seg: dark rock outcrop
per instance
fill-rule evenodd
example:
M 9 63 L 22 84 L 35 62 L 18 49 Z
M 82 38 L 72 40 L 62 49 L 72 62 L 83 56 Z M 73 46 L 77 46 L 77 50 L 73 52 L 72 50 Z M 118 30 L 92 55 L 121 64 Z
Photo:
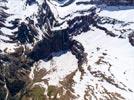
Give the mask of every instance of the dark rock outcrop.
M 94 19 L 96 8 L 93 7 L 87 11 L 91 12 L 91 13 L 85 16 L 78 16 L 70 20 L 65 21 L 68 23 L 69 27 L 68 27 L 64 29 L 54 30 L 50 30 L 55 26 L 60 27 L 60 23 L 58 23 L 54 17 L 54 16 L 50 8 L 47 4 L 48 3 L 43 3 L 42 8 L 39 12 L 39 17 L 37 18 L 38 20 L 38 24 L 41 30 L 43 30 L 45 26 L 45 32 L 43 34 L 43 40 L 39 41 L 35 46 L 32 51 L 28 54 L 28 57 L 32 58 L 33 60 L 37 61 L 41 59 L 47 59 L 52 57 L 53 53 L 55 53 L 63 51 L 71 50 L 72 46 L 77 45 L 72 38 L 74 36 L 81 34 L 81 32 L 86 32 L 91 29 L 90 28 L 89 25 L 92 25 L 90 24 L 94 23 Z M 48 13 L 44 13 L 43 11 L 44 10 Z M 85 13 L 81 11 L 80 11 L 79 13 Z M 75 57 L 80 59 L 81 55 L 80 57 L 79 57 Z M 83 50 L 82 54 L 84 52 L 84 48 Z M 74 53 L 78 56 L 81 54 L 77 55 L 76 53 Z M 76 52 L 78 52 L 77 50 Z
M 18 41 L 22 44 L 29 43 L 33 43 L 34 41 L 34 37 L 35 39 L 38 34 L 38 31 L 36 29 L 33 24 L 35 23 L 31 23 L 27 24 L 24 22 L 22 22 L 18 28 L 19 29 L 15 32 L 14 33 L 14 38 L 13 35 L 11 39 L 15 41 Z M 16 26 L 16 23 L 15 24 Z
M 92 0 L 89 2 L 96 4 L 101 4 L 114 5 L 133 5 L 134 4 L 134 0 Z
M 0 100 L 5 100 L 6 98 L 7 91 L 6 90 L 4 87 L 5 86 L 0 86 Z
M 99 29 L 105 31 L 106 34 L 111 36 L 114 37 L 118 36 L 111 31 L 110 32 L 107 28 L 100 26 L 103 24 L 111 24 L 113 25 L 119 23 L 124 23 L 124 22 L 116 20 L 117 19 L 111 19 L 108 17 L 101 17 L 97 16 L 96 11 L 96 7 L 92 7 L 91 9 L 82 11 L 77 11 L 73 13 L 78 13 L 82 15 L 78 16 L 77 16 L 72 19 L 67 19 L 72 16 L 70 14 L 60 19 L 64 22 L 61 23 L 56 20 L 49 6 L 45 0 L 43 1 L 45 2 L 41 5 L 37 15 L 35 15 L 37 19 L 37 23 L 36 24 L 32 18 L 33 17 L 27 17 L 25 21 L 29 22 L 28 23 L 24 22 L 19 23 L 21 19 L 16 19 L 9 22 L 13 26 L 6 26 L 4 23 L 7 17 L 11 16 L 4 11 L 0 11 L 0 27 L 4 27 L 12 30 L 16 28 L 18 29 L 17 31 L 13 32 L 13 35 L 6 35 L 1 31 L 0 35 L 2 35 L 10 38 L 10 40 L 15 42 L 16 43 L 18 42 L 25 47 L 28 42 L 30 44 L 34 42 L 34 39 L 38 39 L 38 37 L 37 37 L 39 33 L 37 29 L 38 28 L 42 33 L 42 40 L 38 41 L 35 45 L 31 51 L 26 51 L 26 48 L 21 47 L 16 50 L 12 53 L 2 54 L 1 52 L 3 51 L 0 51 L 0 100 L 4 100 L 7 94 L 7 90 L 9 91 L 9 95 L 8 97 L 12 98 L 23 91 L 28 80 L 29 80 L 28 76 L 30 71 L 30 69 L 33 65 L 34 62 L 36 62 L 41 59 L 46 60 L 50 60 L 57 53 L 71 51 L 74 56 L 78 59 L 78 67 L 81 67 L 83 63 L 87 60 L 85 50 L 83 46 L 79 41 L 73 40 L 73 36 L 75 36 L 81 34 L 90 30 L 90 25 Z M 53 30 L 54 27 L 59 27 L 65 22 L 70 26 L 63 29 Z M 128 36 L 130 44 L 131 43 L 134 47 L 134 35 L 133 33 Z M 37 3 L 36 0 L 27 0 L 27 5 L 32 5 L 33 3 Z M 112 1 L 111 0 L 108 2 L 113 2 L 116 0 Z
M 134 46 L 134 32 L 130 33 L 132 34 L 129 34 L 128 39 L 129 37 L 129 41 L 132 46 Z
M 19 50 L 24 48 L 18 48 L 18 50 L 17 50 L 13 53 L 8 54 L 4 55 L 5 54 L 0 54 L 0 85 L 1 89 L 4 89 L 9 91 L 9 93 L 6 92 L 8 91 L 3 92 L 5 91 L 0 92 L 0 95 L 10 94 L 7 96 L 11 97 L 14 97 L 15 96 L 20 92 L 22 91 L 25 86 L 25 85 L 29 79 L 28 74 L 29 76 L 30 68 L 33 64 L 33 61 L 29 59 L 24 56 L 23 55 L 23 51 L 25 50 Z
M 52 53 L 54 53 L 66 50 L 70 49 L 69 48 L 69 44 L 70 46 L 69 42 L 69 38 L 68 37 L 70 36 L 66 36 L 68 35 L 61 32 L 63 31 L 57 31 L 53 32 L 54 35 L 52 37 L 48 34 L 46 34 L 46 35 L 43 40 L 42 40 L 36 44 L 36 45 L 32 51 L 28 56 L 36 61 L 38 61 L 40 59 L 46 59 L 50 57 L 51 55 L 52 57 Z
M 37 1 L 35 0 L 26 0 L 26 5 L 31 5 L 35 3 L 37 3 Z

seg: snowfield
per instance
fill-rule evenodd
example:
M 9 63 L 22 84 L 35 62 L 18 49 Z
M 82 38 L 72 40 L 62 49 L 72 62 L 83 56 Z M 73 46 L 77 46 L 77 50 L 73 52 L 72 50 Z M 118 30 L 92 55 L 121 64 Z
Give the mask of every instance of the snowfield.
M 133 90 L 134 90 L 133 82 L 134 84 L 133 78 L 134 74 L 133 67 L 134 63 L 133 61 L 134 57 L 132 54 L 134 53 L 134 49 L 127 41 L 129 40 L 125 39 L 121 39 L 115 38 L 108 36 L 106 36 L 104 32 L 93 28 L 94 31 L 89 31 L 91 32 L 84 33 L 81 35 L 74 37 L 75 38 L 83 44 L 87 53 L 88 53 L 88 63 L 91 67 L 91 69 L 96 70 L 100 70 L 100 71 L 105 73 L 108 75 L 110 75 L 112 73 L 117 81 L 120 82 L 124 83 L 127 87 Z M 103 63 L 97 66 L 95 62 L 99 59 L 99 57 L 103 56 L 103 52 L 104 53 L 108 54 L 104 57 L 104 61 L 105 61 L 111 64 L 110 71 L 109 73 L 108 69 L 109 65 L 107 63 Z M 132 100 L 134 96 L 134 93 L 122 93 L 120 90 L 121 94 L 122 94 L 126 96 L 127 100 Z M 108 84 L 104 82 L 99 84 L 106 86 L 109 90 L 110 91 L 119 91 L 115 89 L 113 86 L 109 86 Z M 86 77 L 85 75 L 86 84 L 90 84 L 90 81 L 86 79 L 90 78 L 90 76 L 88 74 Z M 100 50 L 98 52 L 97 49 L 99 46 Z M 83 86 L 85 85 L 80 85 Z M 87 77 L 89 78 L 86 78 Z M 93 83 L 94 85 L 94 82 Z
M 48 82 L 41 81 L 35 82 L 33 86 L 38 85 L 43 88 L 47 90 L 49 86 L 54 86 L 58 88 L 63 88 L 63 94 L 65 95 L 68 90 L 71 94 L 75 96 L 73 99 L 65 99 L 68 100 L 133 100 L 134 98 L 134 56 L 134 48 L 129 42 L 128 35 L 132 32 L 134 32 L 134 6 L 111 6 L 107 7 L 107 6 L 86 5 L 80 4 L 82 5 L 76 5 L 77 2 L 83 1 L 83 2 L 88 0 L 76 0 L 69 5 L 64 7 L 59 3 L 53 0 L 48 0 L 46 1 L 53 13 L 55 18 L 59 23 L 64 23 L 59 27 L 53 27 L 50 29 L 55 30 L 64 29 L 70 27 L 66 21 L 74 18 L 77 16 L 81 16 L 89 14 L 91 12 L 86 12 L 82 14 L 77 11 L 85 11 L 93 7 L 97 7 L 97 15 L 101 17 L 106 17 L 110 18 L 115 19 L 124 23 L 131 23 L 125 26 L 122 26 L 122 23 L 112 24 L 107 23 L 105 24 L 98 24 L 104 27 L 115 33 L 118 36 L 114 37 L 109 36 L 106 32 L 97 28 L 90 24 L 90 30 L 86 32 L 82 32 L 82 33 L 73 37 L 73 39 L 79 41 L 83 46 L 87 55 L 87 62 L 81 66 L 82 72 L 78 66 L 78 61 L 74 55 L 72 55 L 71 51 L 63 52 L 59 52 L 59 55 L 54 56 L 51 60 L 47 61 L 42 59 L 34 63 L 33 67 L 31 67 L 31 71 L 29 77 L 32 81 L 37 76 L 34 72 L 40 73 L 39 70 L 45 70 L 45 75 L 40 78 Z M 8 17 L 5 22 L 5 25 L 10 26 L 9 21 L 13 20 L 17 18 L 21 19 L 21 22 L 26 22 L 26 17 L 31 17 L 37 23 L 36 15 L 38 14 L 39 7 L 43 2 L 43 0 L 37 0 L 39 4 L 34 4 L 30 6 L 24 6 L 26 0 L 8 0 L 8 3 L 4 3 L 0 5 L 5 5 L 10 8 L 6 10 L 6 13 L 12 14 L 12 16 Z M 17 43 L 6 43 L 1 40 L 11 40 L 6 36 L 0 34 L 0 46 L 1 54 L 4 54 L 4 49 L 8 53 L 14 52 L 14 49 L 18 47 Z M 0 31 L 7 35 L 12 35 L 12 32 L 16 31 L 16 28 L 12 30 L 8 29 L 4 27 L 0 27 Z M 116 29 L 122 30 L 125 29 L 129 31 L 122 33 L 123 38 L 119 38 L 121 32 Z M 42 34 L 41 29 L 37 28 L 40 34 L 38 39 L 42 39 Z M 33 44 L 27 44 L 26 46 L 32 49 Z M 44 95 L 47 95 L 47 92 L 45 90 Z M 60 96 L 61 94 L 56 93 Z

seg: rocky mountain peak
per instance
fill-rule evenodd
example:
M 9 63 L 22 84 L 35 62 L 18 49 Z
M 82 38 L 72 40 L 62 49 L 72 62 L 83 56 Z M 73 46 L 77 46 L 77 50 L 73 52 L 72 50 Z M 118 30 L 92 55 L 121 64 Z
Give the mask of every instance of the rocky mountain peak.
M 132 13 L 134 12 L 133 1 L 131 0 L 116 0 L 112 1 L 102 0 L 50 0 L 2 0 L 0 3 L 0 100 L 132 100 L 134 96 L 134 88 L 132 84 L 133 68 L 133 62 L 134 30 L 133 28 L 134 22 Z

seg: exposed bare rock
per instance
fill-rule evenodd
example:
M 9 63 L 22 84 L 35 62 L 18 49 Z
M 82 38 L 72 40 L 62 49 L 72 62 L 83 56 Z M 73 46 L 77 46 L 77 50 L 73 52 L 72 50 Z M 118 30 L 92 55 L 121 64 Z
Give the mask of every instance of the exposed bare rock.
M 0 100 L 129 100 L 133 100 L 134 90 L 132 84 L 133 68 L 134 62 L 133 64 L 134 29 L 133 27 L 134 23 L 133 16 L 134 10 L 133 6 L 134 0 L 93 0 L 89 1 L 75 0 L 19 0 L 0 0 Z M 121 5 L 121 7 L 117 7 L 116 5 Z

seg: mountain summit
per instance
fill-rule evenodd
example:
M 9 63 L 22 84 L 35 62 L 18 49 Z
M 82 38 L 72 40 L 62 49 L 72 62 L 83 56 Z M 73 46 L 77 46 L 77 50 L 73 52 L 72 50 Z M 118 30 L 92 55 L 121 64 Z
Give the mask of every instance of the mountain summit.
M 133 63 L 134 57 L 134 21 L 133 16 L 134 10 L 134 0 L 0 0 L 0 100 L 133 100 L 134 96 L 134 83 L 133 79 L 134 73 Z

